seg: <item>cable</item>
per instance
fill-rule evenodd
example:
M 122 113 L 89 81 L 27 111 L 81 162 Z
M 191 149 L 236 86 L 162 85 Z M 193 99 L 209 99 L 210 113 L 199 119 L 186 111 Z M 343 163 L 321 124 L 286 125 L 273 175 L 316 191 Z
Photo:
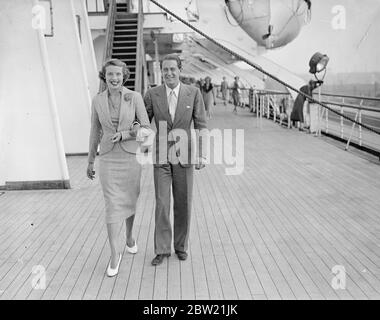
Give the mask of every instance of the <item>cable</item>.
M 278 82 L 288 88 L 294 91 L 303 96 L 311 102 L 317 104 L 349 121 L 358 125 L 359 126 L 379 135 L 380 135 L 380 131 L 375 130 L 370 127 L 359 122 L 331 108 L 325 104 L 320 102 L 316 100 L 311 96 L 308 95 L 293 87 L 289 84 L 285 82 L 268 72 L 263 69 L 259 66 L 253 63 L 247 59 L 236 53 L 232 51 L 212 38 L 193 26 L 189 23 L 178 16 L 165 7 L 160 4 L 154 0 L 149 0 L 153 3 L 165 11 L 190 28 L 224 50 L 233 55 L 237 58 L 245 62 L 260 72 Z
M 237 23 L 235 26 L 232 22 L 231 22 L 227 12 L 228 11 L 228 7 L 226 4 L 224 7 L 224 12 L 227 20 L 230 24 L 232 26 L 236 27 L 241 25 L 244 21 L 243 6 L 240 0 L 239 2 L 240 8 L 240 12 L 238 17 L 234 18 Z
M 237 25 L 232 24 L 232 22 L 231 22 L 227 12 L 228 9 L 227 6 L 224 6 L 224 11 L 226 18 L 230 25 L 234 27 L 238 27 L 239 25 L 239 23 L 235 24 Z

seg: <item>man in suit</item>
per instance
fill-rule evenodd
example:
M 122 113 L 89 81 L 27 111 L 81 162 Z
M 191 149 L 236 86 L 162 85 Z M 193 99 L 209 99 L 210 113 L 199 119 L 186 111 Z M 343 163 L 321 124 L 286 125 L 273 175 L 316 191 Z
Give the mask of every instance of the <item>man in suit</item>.
M 195 130 L 207 129 L 204 104 L 199 88 L 180 83 L 181 61 L 176 54 L 169 54 L 163 58 L 161 69 L 165 84 L 148 90 L 145 96 L 144 100 L 150 122 L 154 116 L 157 130 L 156 141 L 156 157 L 154 167 L 155 199 L 156 197 L 154 244 L 156 257 L 151 261 L 154 266 L 161 264 L 165 258 L 171 255 L 172 230 L 170 222 L 170 186 L 172 188 L 174 203 L 174 246 L 175 252 L 180 260 L 187 260 L 187 254 L 190 225 L 194 163 L 195 169 L 200 170 L 205 166 L 206 158 L 205 152 L 207 145 L 207 130 L 202 131 L 198 136 L 198 147 L 194 150 L 195 139 L 191 129 L 192 122 Z

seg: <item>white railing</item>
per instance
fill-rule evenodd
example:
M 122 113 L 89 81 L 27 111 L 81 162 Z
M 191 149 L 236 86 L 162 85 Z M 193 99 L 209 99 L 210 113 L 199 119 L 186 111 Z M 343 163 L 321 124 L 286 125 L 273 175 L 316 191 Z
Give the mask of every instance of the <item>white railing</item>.
M 322 107 L 318 107 L 317 116 L 318 114 L 318 130 L 317 135 L 323 133 L 334 136 L 346 141 L 346 151 L 352 142 L 360 147 L 365 147 L 380 151 L 380 135 L 362 128 L 362 126 L 354 123 Z M 318 100 L 329 106 L 330 108 L 359 122 L 377 131 L 380 131 L 380 98 L 330 94 L 323 93 L 318 96 Z
M 292 109 L 293 104 L 293 100 L 291 96 L 288 92 L 270 91 L 254 90 L 250 90 L 250 107 L 256 114 L 257 124 L 261 129 L 262 125 L 262 118 L 265 117 L 268 119 L 272 117 L 274 122 L 279 121 L 281 126 L 283 122 L 286 118 L 289 129 L 291 125 L 290 116 Z
M 380 135 L 370 131 L 355 123 L 340 116 L 317 104 L 310 104 L 311 115 L 310 120 L 313 124 L 315 136 L 321 136 L 322 133 L 339 139 L 346 142 L 346 151 L 351 144 L 380 156 Z M 314 96 L 316 100 L 322 102 L 332 109 L 362 124 L 370 127 L 377 131 L 380 131 L 380 98 L 366 97 L 320 93 L 316 93 Z M 266 91 L 251 91 L 253 107 L 257 117 L 258 126 L 261 127 L 261 121 L 263 117 L 269 118 L 273 117 L 273 121 L 281 123 L 286 119 L 289 129 L 291 125 L 290 116 L 293 106 L 293 102 L 289 93 L 284 92 Z

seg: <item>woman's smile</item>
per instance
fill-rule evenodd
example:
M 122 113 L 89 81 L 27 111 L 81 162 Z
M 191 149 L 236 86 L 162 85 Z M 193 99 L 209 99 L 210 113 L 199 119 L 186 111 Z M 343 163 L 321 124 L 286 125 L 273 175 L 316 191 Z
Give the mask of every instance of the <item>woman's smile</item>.
M 122 83 L 118 80 L 110 80 L 110 83 L 114 86 L 118 86 Z
M 113 89 L 117 89 L 121 87 L 123 83 L 123 72 L 122 67 L 116 66 L 108 66 L 106 69 L 106 81 L 109 88 Z

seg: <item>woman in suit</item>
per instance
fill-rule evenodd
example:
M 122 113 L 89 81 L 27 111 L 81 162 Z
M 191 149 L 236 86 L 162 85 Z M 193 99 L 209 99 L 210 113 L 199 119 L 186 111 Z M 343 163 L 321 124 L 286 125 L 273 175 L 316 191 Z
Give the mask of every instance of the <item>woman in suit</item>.
M 138 162 L 136 156 L 139 144 L 136 140 L 136 135 L 140 135 L 141 127 L 150 128 L 148 117 L 141 95 L 122 86 L 128 78 L 129 72 L 126 64 L 118 59 L 111 59 L 105 63 L 99 75 L 100 79 L 104 81 L 107 86 L 106 90 L 98 94 L 93 98 L 92 105 L 91 128 L 89 143 L 89 150 L 87 176 L 92 180 L 95 174 L 94 169 L 94 162 L 99 144 L 100 144 L 99 159 L 99 176 L 105 202 L 105 217 L 111 252 L 111 258 L 107 270 L 107 276 L 117 275 L 122 255 L 118 248 L 119 232 L 125 219 L 126 225 L 127 251 L 133 254 L 138 252 L 137 244 L 132 234 L 136 205 L 140 191 L 141 166 Z M 137 117 L 139 124 L 134 121 Z

